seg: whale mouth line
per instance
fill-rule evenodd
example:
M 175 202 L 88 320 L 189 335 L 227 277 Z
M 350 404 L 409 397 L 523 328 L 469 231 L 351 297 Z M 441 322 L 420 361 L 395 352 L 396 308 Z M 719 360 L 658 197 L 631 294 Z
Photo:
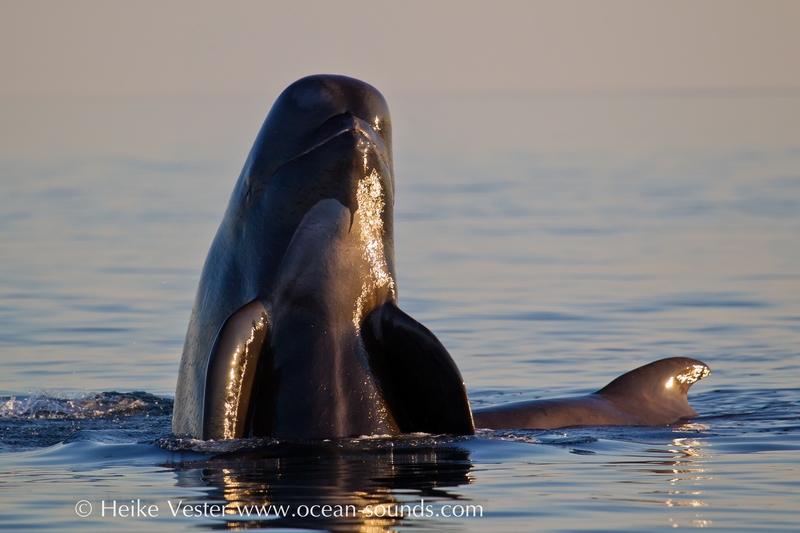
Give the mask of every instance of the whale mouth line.
M 352 132 L 361 133 L 374 148 L 386 168 L 390 168 L 386 154 L 385 144 L 370 123 L 350 113 L 343 113 L 334 116 L 327 120 L 318 130 L 317 138 L 311 142 L 309 147 L 292 156 L 276 168 L 275 172 L 294 161 L 318 149 L 342 135 Z

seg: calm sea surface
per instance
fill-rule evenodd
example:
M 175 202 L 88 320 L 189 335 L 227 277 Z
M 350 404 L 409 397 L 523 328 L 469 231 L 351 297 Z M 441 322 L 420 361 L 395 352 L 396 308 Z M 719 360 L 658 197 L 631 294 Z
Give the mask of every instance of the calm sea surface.
M 699 527 L 728 531 L 797 531 L 800 523 L 800 97 L 796 95 L 696 95 L 556 97 L 429 97 L 386 94 L 394 116 L 396 184 L 395 229 L 400 307 L 434 331 L 456 359 L 475 406 L 592 392 L 623 372 L 665 356 L 689 356 L 707 362 L 713 373 L 689 392 L 698 417 L 685 425 L 659 428 L 584 428 L 555 431 L 484 431 L 471 438 L 416 437 L 317 443 L 242 441 L 219 444 L 170 437 L 172 400 L 183 339 L 203 260 L 244 160 L 274 97 L 0 102 L 0 530 L 145 531 L 261 528 L 291 530 L 645 531 Z

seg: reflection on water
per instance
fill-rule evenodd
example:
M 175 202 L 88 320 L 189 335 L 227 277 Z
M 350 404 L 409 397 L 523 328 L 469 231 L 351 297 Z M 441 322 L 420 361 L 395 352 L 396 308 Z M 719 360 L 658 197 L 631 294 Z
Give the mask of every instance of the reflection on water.
M 179 487 L 206 487 L 211 489 L 193 502 L 187 499 L 187 505 L 213 503 L 226 505 L 225 520 L 229 529 L 270 528 L 291 528 L 345 531 L 389 531 L 400 524 L 431 517 L 445 501 L 466 505 L 469 501 L 452 488 L 471 483 L 469 451 L 454 443 L 432 439 L 406 440 L 384 440 L 335 444 L 291 443 L 276 443 L 262 450 L 225 454 L 202 460 L 168 465 L 175 470 Z M 258 515 L 265 510 L 270 514 L 269 518 Z M 282 508 L 286 510 L 286 516 L 277 516 Z
M 712 479 L 712 470 L 707 468 L 707 458 L 703 449 L 708 443 L 689 438 L 673 439 L 674 447 L 666 449 L 652 449 L 646 450 L 651 458 L 643 460 L 616 462 L 606 465 L 625 472 L 645 472 L 654 474 L 658 476 L 667 476 L 668 489 L 656 490 L 642 495 L 652 494 L 655 498 L 642 500 L 657 504 L 662 503 L 668 507 L 705 507 L 709 505 L 701 499 L 705 492 L 702 488 L 708 480 Z

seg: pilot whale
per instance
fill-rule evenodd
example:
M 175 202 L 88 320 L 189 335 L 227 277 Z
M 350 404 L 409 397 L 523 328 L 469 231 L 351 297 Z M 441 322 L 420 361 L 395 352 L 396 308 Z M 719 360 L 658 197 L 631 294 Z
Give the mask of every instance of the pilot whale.
M 185 340 L 174 404 L 173 433 L 207 439 L 265 436 L 288 438 L 320 438 L 416 432 L 468 434 L 475 431 L 462 375 L 446 349 L 429 330 L 398 308 L 393 239 L 394 185 L 390 114 L 384 97 L 367 83 L 341 76 L 318 75 L 304 78 L 290 85 L 275 101 L 251 149 L 205 262 Z
M 472 411 L 462 377 L 452 357 L 434 334 L 398 307 L 393 238 L 394 183 L 390 115 L 385 99 L 373 86 L 345 76 L 317 75 L 304 78 L 290 85 L 275 101 L 249 153 L 203 267 L 181 357 L 172 424 L 173 434 L 205 439 L 225 439 L 257 436 L 297 439 L 314 439 L 421 432 L 436 434 L 472 434 L 479 428 L 521 428 L 616 424 L 667 424 L 695 415 L 685 398 L 690 384 L 708 374 L 705 364 L 685 358 L 666 359 L 628 373 L 593 395 L 581 398 L 516 404 Z

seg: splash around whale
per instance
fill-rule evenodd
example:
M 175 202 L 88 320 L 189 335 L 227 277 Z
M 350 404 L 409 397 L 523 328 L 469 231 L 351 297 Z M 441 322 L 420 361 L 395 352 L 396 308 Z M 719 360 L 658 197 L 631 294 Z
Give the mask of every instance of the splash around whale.
M 420 432 L 435 434 L 473 434 L 476 429 L 540 429 L 587 425 L 666 425 L 697 415 L 685 398 L 690 385 L 711 373 L 705 363 L 689 358 L 666 358 L 628 372 L 595 393 L 583 397 L 525 402 L 472 410 L 461 374 L 452 357 L 434 334 L 398 307 L 393 234 L 394 182 L 390 115 L 385 99 L 374 87 L 353 78 L 319 74 L 294 82 L 279 96 L 265 120 L 240 175 L 204 265 L 185 340 L 176 390 L 172 428 L 175 435 L 207 439 L 258 437 L 313 439 Z

